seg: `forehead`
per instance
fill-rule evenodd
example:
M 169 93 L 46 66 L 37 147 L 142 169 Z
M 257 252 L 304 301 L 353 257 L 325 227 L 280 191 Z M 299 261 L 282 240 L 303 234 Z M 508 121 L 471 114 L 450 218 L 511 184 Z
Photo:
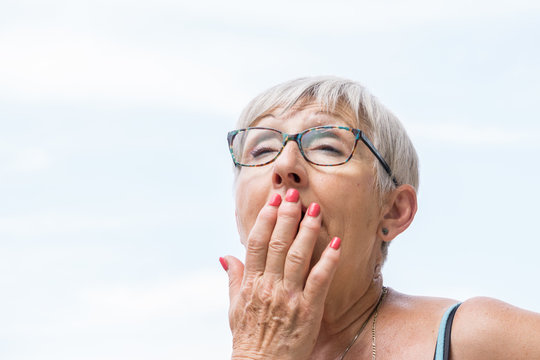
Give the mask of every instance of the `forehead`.
M 279 130 L 292 131 L 300 131 L 312 127 L 324 125 L 338 125 L 351 127 L 355 128 L 360 127 L 357 118 L 353 112 L 348 106 L 336 105 L 332 110 L 319 103 L 308 103 L 306 104 L 296 105 L 288 109 L 277 107 L 264 113 L 249 124 L 249 126 L 262 126 L 275 128 Z

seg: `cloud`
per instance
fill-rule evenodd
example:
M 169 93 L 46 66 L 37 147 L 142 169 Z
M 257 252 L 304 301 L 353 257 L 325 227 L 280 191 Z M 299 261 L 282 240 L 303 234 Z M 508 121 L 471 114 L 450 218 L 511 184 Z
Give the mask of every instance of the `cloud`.
M 27 236 L 36 236 L 48 234 L 57 234 L 65 232 L 69 232 L 86 231 L 92 229 L 101 229 L 122 228 L 128 223 L 136 223 L 135 219 L 130 220 L 125 216 L 121 217 L 105 216 L 78 215 L 66 213 L 49 212 L 40 213 L 26 214 L 18 216 L 14 215 L 0 217 L 0 233 L 4 235 Z
M 139 323 L 161 318 L 180 318 L 185 320 L 202 318 L 210 314 L 226 314 L 228 306 L 228 283 L 226 275 L 219 271 L 217 265 L 215 270 L 203 269 L 194 273 L 185 274 L 177 278 L 171 278 L 145 286 L 140 284 L 129 286 L 124 285 L 81 289 L 79 296 L 82 306 L 89 311 L 89 322 L 102 325 L 113 324 Z
M 10 159 L 6 160 L 5 169 L 10 169 L 15 172 L 30 173 L 38 172 L 46 169 L 50 167 L 52 163 L 52 157 L 48 151 L 42 148 L 31 147 L 27 148 L 21 149 Z
M 540 9 L 539 2 L 525 0 L 509 1 L 408 1 L 362 2 L 338 1 L 330 5 L 326 2 L 273 2 L 266 5 L 243 0 L 232 2 L 204 1 L 198 2 L 160 0 L 154 3 L 133 2 L 126 13 L 126 1 L 96 2 L 91 6 L 71 5 L 60 1 L 44 6 L 34 1 L 22 1 L 29 6 L 7 5 L 5 11 L 18 15 L 15 22 L 7 19 L 0 36 L 0 98 L 25 102 L 69 101 L 137 103 L 199 109 L 236 115 L 249 98 L 244 92 L 245 61 L 254 59 L 270 68 L 276 67 L 273 49 L 278 46 L 282 53 L 294 53 L 296 58 L 311 58 L 313 53 L 303 54 L 296 43 L 291 43 L 289 34 L 309 34 L 346 35 L 361 30 L 388 31 L 405 26 L 429 24 L 464 19 L 481 19 L 530 13 Z M 111 25 L 103 30 L 89 19 Z M 44 21 L 50 15 L 54 21 Z
M 187 55 L 190 49 L 185 49 L 185 53 L 160 51 L 148 47 L 116 43 L 100 37 L 64 32 L 57 29 L 29 29 L 5 32 L 0 37 L 0 45 L 4 54 L 0 59 L 0 97 L 10 100 L 41 103 L 51 101 L 90 101 L 156 104 L 193 109 L 202 108 L 211 111 L 236 113 L 246 98 L 234 86 L 235 82 L 233 76 L 224 69 L 211 64 L 205 64 Z
M 5 235 L 24 236 L 41 236 L 49 234 L 59 234 L 69 232 L 81 232 L 99 229 L 122 229 L 129 228 L 130 225 L 152 224 L 156 222 L 166 223 L 167 221 L 174 222 L 174 218 L 170 213 L 156 214 L 151 218 L 147 214 L 135 215 L 131 215 L 125 214 L 121 215 L 87 214 L 77 214 L 73 212 L 49 211 L 27 213 L 20 215 L 0 216 L 0 233 Z
M 171 276 L 145 284 L 139 280 L 134 284 L 121 283 L 75 284 L 63 285 L 68 294 L 52 298 L 46 294 L 38 299 L 33 287 L 23 286 L 28 298 L 33 300 L 17 304 L 16 316 L 6 316 L 3 335 L 9 343 L 25 343 L 31 340 L 33 345 L 31 349 L 12 348 L 13 354 L 22 359 L 34 359 L 39 351 L 41 359 L 166 359 L 217 359 L 230 357 L 231 342 L 227 319 L 228 300 L 227 277 L 216 262 L 214 269 L 202 269 L 176 276 Z M 2 355 L 9 357 L 10 352 L 0 351 Z M 52 285 L 47 282 L 46 289 Z M 20 300 L 21 295 L 16 293 Z
M 450 123 L 445 123 L 424 124 L 418 123 L 408 123 L 407 128 L 411 136 L 415 139 L 425 141 L 431 141 L 446 144 L 456 144 L 476 146 L 523 146 L 537 146 L 540 141 L 540 129 L 519 130 L 513 129 L 506 129 L 501 127 L 491 126 L 481 126 L 469 124 Z
M 369 0 L 357 1 L 339 0 L 331 3 L 321 0 L 310 1 L 306 0 L 292 2 L 284 0 L 278 0 L 266 3 L 258 3 L 246 0 L 238 0 L 226 2 L 218 1 L 183 1 L 161 0 L 147 4 L 139 2 L 137 8 L 140 13 L 151 11 L 177 10 L 184 23 L 200 23 L 208 25 L 208 30 L 212 29 L 212 24 L 219 26 L 225 24 L 241 27 L 276 29 L 280 29 L 286 32 L 336 34 L 351 30 L 367 30 L 386 31 L 412 25 L 432 24 L 449 21 L 493 19 L 529 13 L 540 10 L 540 4 L 534 0 L 477 0 L 473 1 L 461 0 L 450 1 L 440 0 L 410 0 L 406 1 L 392 0 L 374 2 Z M 106 2 L 114 8 L 123 10 L 125 5 L 124 1 Z
M 411 1 L 360 1 L 354 2 L 343 0 L 334 2 L 330 5 L 325 1 L 303 1 L 293 2 L 281 1 L 269 3 L 267 7 L 261 7 L 257 4 L 247 1 L 238 1 L 233 8 L 229 3 L 217 2 L 210 7 L 207 2 L 189 2 L 189 9 L 201 16 L 206 13 L 234 18 L 240 17 L 246 19 L 254 18 L 271 19 L 274 24 L 279 23 L 295 30 L 314 31 L 320 30 L 339 31 L 350 29 L 358 29 L 387 30 L 413 24 L 432 23 L 444 21 L 453 21 L 461 19 L 486 19 L 512 15 L 540 9 L 538 2 L 530 0 L 504 1 L 468 1 L 464 0 L 446 1 L 415 0 Z M 303 13 L 307 16 L 298 16 Z

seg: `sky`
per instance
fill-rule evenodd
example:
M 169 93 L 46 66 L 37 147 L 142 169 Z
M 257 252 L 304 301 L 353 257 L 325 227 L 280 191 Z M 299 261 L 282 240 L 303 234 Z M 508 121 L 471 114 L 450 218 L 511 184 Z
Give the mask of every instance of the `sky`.
M 531 0 L 495 1 L 277 1 L 261 3 L 252 1 L 54 1 L 1 0 L 0 5 L 0 331 L 0 358 L 7 360 L 229 359 L 231 344 L 227 315 L 228 303 L 227 277 L 217 259 L 229 253 L 243 259 L 234 219 L 232 164 L 226 144 L 226 132 L 232 129 L 244 105 L 259 92 L 282 81 L 308 75 L 336 75 L 360 81 L 402 120 L 419 153 L 421 167 L 419 209 L 412 227 L 392 242 L 383 272 L 386 285 L 408 294 L 442 296 L 462 300 L 476 296 L 491 296 L 534 311 L 540 311 L 539 265 L 540 239 L 538 232 L 540 129 L 538 98 L 540 91 L 540 2 Z

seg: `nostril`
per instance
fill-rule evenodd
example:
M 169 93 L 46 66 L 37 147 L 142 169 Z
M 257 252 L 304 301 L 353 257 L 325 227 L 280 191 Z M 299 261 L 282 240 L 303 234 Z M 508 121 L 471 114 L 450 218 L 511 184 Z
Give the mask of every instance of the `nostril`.
M 301 182 L 299 181 L 301 181 L 299 176 L 295 173 L 289 175 L 293 178 L 294 182 L 299 183 Z
M 282 183 L 282 179 L 280 175 L 278 174 L 274 174 L 274 183 L 278 185 L 280 185 Z

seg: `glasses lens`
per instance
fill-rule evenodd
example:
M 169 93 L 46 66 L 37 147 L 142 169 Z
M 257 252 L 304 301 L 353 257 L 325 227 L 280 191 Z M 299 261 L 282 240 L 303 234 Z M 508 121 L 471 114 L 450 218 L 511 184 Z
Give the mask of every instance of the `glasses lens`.
M 258 129 L 254 128 L 240 131 L 235 136 L 232 142 L 232 146 L 233 154 L 237 163 L 241 165 L 253 166 L 265 164 L 273 160 L 282 149 L 282 145 L 283 137 L 281 133 L 277 131 L 269 129 Z
M 301 139 L 302 148 L 306 157 L 313 163 L 321 165 L 337 165 L 346 161 L 351 155 L 354 149 L 356 141 L 355 135 L 350 131 L 346 129 L 334 128 L 314 128 L 303 135 Z

